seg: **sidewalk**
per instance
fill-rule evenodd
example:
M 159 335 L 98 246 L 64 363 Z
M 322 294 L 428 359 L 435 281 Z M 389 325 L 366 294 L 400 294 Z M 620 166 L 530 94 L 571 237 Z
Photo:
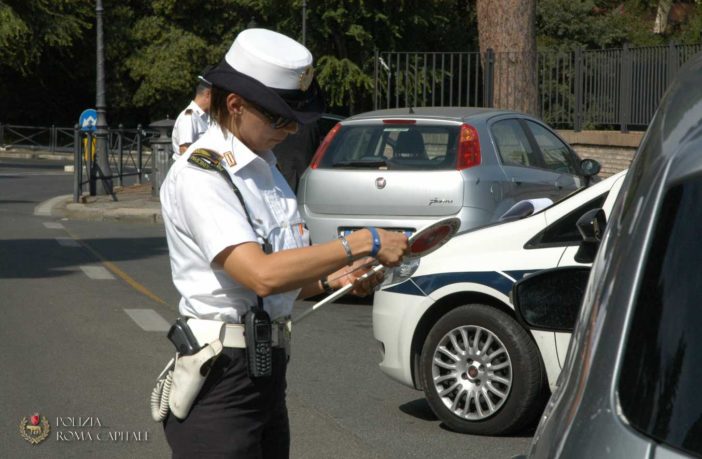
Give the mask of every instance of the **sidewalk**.
M 145 184 L 122 187 L 115 187 L 116 201 L 109 195 L 99 194 L 95 196 L 83 195 L 80 203 L 73 203 L 72 195 L 61 196 L 47 202 L 53 201 L 50 205 L 49 215 L 60 215 L 69 219 L 101 221 L 125 221 L 143 223 L 163 223 L 161 212 L 161 206 L 158 197 L 152 195 L 152 187 L 150 182 Z M 102 192 L 100 183 L 97 189 Z
M 72 195 L 57 196 L 41 203 L 35 207 L 34 215 L 43 216 L 58 216 L 78 220 L 109 221 L 126 221 L 142 223 L 152 223 L 162 224 L 161 206 L 158 197 L 152 195 L 152 183 L 114 188 L 117 200 L 113 200 L 112 196 L 105 195 L 102 189 L 102 185 L 97 183 L 98 196 L 90 196 L 85 192 L 81 198 L 80 202 L 74 204 Z M 72 167 L 73 157 L 73 152 L 61 152 L 53 153 L 39 149 L 15 148 L 0 148 L 0 158 L 7 159 L 29 159 L 36 160 L 40 159 L 64 161 L 68 167 Z

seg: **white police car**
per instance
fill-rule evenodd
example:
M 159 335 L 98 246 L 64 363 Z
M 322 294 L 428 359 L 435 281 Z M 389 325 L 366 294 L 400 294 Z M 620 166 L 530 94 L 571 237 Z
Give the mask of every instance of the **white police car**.
M 590 209 L 603 208 L 608 216 L 625 175 L 621 173 L 577 191 L 547 208 L 523 219 L 495 225 L 460 234 L 438 250 L 421 259 L 413 272 L 395 270 L 384 287 L 374 295 L 373 330 L 382 352 L 381 370 L 390 377 L 408 386 L 423 390 L 433 411 L 449 428 L 463 433 L 495 435 L 517 432 L 536 420 L 542 411 L 548 396 L 548 387 L 554 387 L 568 348 L 570 334 L 527 330 L 516 321 L 509 293 L 515 281 L 531 273 L 544 269 L 578 264 L 574 258 L 582 239 L 576 226 L 577 219 Z

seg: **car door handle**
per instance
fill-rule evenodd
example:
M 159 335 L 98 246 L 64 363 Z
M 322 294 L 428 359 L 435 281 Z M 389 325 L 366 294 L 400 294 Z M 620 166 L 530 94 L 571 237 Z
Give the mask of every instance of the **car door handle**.
M 522 185 L 522 181 L 518 180 L 513 177 L 511 179 L 512 183 L 516 184 L 517 185 Z

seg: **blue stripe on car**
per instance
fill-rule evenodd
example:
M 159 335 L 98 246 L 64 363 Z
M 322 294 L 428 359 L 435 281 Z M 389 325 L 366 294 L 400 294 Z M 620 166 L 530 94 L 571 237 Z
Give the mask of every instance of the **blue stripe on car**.
M 402 283 L 384 289 L 385 291 L 410 295 L 421 296 L 426 296 L 439 289 L 449 284 L 466 282 L 481 284 L 499 291 L 507 296 L 514 282 L 503 274 L 495 271 L 487 271 L 485 272 L 457 272 L 443 273 L 413 277 Z M 522 271 L 505 271 L 505 273 L 515 279 L 519 280 L 526 274 L 536 271 L 537 270 L 526 270 Z

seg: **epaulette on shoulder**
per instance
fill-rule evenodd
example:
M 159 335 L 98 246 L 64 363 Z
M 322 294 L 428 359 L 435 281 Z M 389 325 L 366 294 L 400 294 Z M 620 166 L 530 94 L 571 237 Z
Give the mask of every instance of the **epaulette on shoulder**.
M 217 170 L 221 168 L 220 163 L 222 159 L 220 155 L 215 152 L 211 150 L 205 149 L 198 149 L 193 151 L 187 161 L 203 169 L 210 170 Z
M 188 108 L 188 109 L 185 110 L 185 114 L 187 115 L 191 115 L 193 112 L 193 110 Z

